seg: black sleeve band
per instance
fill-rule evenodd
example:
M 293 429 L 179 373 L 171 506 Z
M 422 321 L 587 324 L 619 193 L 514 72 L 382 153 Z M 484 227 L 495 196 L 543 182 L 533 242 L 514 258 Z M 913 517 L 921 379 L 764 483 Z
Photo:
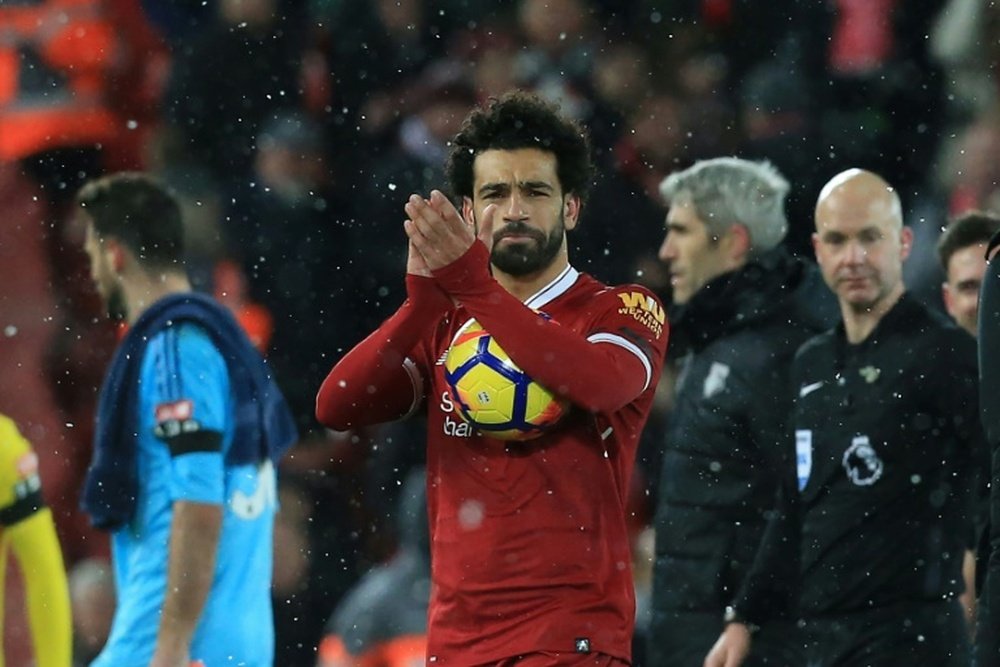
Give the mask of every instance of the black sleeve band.
M 23 497 L 18 499 L 11 505 L 0 510 L 0 525 L 9 526 L 13 525 L 29 517 L 41 509 L 45 506 L 40 490 L 36 490 Z
M 199 430 L 180 434 L 164 439 L 170 451 L 172 457 L 199 452 L 221 452 L 222 440 L 222 434 L 215 431 Z

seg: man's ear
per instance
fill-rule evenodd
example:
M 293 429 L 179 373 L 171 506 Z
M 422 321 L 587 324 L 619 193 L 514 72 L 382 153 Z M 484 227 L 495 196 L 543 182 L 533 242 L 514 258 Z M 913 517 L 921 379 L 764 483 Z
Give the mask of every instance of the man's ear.
M 105 252 L 108 263 L 116 274 L 120 274 L 124 271 L 127 259 L 125 247 L 120 242 L 113 238 L 108 238 L 105 242 Z
M 903 226 L 900 233 L 901 249 L 901 259 L 905 261 L 911 252 L 913 237 L 913 230 L 908 226 Z
M 751 244 L 750 232 L 744 224 L 734 224 L 729 227 L 725 237 L 727 246 L 726 251 L 730 262 L 737 266 L 742 265 L 746 260 L 749 255 Z
M 566 194 L 563 199 L 563 209 L 564 225 L 567 230 L 572 230 L 579 224 L 579 217 L 582 207 L 582 203 L 580 197 L 574 194 Z
M 952 293 L 948 282 L 944 282 L 942 285 L 942 296 L 945 307 L 947 313 L 954 318 L 955 316 L 953 312 L 954 308 L 954 302 Z

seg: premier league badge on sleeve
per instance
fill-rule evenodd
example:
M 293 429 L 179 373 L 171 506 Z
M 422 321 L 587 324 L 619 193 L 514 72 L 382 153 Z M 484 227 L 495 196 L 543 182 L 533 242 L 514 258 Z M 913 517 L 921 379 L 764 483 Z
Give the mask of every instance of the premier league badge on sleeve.
M 796 441 L 796 456 L 797 468 L 798 490 L 803 491 L 808 482 L 811 471 L 812 463 L 812 430 L 801 429 L 795 431 Z

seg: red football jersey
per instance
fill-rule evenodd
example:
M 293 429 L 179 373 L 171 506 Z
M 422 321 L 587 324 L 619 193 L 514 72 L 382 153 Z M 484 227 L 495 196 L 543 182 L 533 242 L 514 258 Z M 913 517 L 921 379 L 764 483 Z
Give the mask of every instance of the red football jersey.
M 464 307 L 453 308 L 411 353 L 412 366 L 420 373 L 428 419 L 428 493 L 434 586 L 429 615 L 428 664 L 474 665 L 533 651 L 599 652 L 629 660 L 635 605 L 625 506 L 640 433 L 646 421 L 660 373 L 668 335 L 662 305 L 647 289 L 634 285 L 610 288 L 568 266 L 555 280 L 524 303 L 592 343 L 618 346 L 639 358 L 643 372 L 638 392 L 623 408 L 594 413 L 574 405 L 558 424 L 538 438 L 519 443 L 482 437 L 462 421 L 449 397 L 442 361 L 456 332 L 471 316 Z M 514 342 L 495 338 L 522 368 L 513 350 Z M 538 335 L 526 330 L 517 335 Z

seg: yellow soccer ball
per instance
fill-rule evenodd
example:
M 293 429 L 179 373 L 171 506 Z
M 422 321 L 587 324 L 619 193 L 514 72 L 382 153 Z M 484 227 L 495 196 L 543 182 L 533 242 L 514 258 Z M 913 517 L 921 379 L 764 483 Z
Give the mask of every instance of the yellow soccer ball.
M 568 403 L 534 381 L 516 365 L 487 331 L 474 319 L 470 319 L 459 330 L 453 339 L 445 358 L 445 376 L 451 397 L 460 416 L 485 436 L 505 440 L 527 440 L 538 436 L 558 421 L 568 409 Z

